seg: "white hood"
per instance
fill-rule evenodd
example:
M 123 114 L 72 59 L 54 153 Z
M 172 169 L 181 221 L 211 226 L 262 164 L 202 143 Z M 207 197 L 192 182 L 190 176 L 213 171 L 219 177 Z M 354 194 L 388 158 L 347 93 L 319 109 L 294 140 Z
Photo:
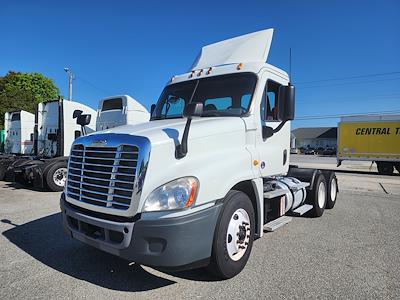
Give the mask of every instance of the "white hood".
M 184 128 L 187 120 L 181 117 L 180 119 L 159 120 L 133 125 L 129 125 L 121 126 L 99 132 L 95 132 L 94 134 L 114 133 L 115 134 L 128 134 L 142 136 L 149 138 L 153 146 L 160 144 L 168 143 L 178 138 L 181 140 Z M 189 140 L 226 133 L 225 132 L 239 131 L 243 129 L 245 125 L 242 119 L 238 117 L 214 117 L 210 118 L 203 118 L 193 119 L 190 129 L 189 136 Z

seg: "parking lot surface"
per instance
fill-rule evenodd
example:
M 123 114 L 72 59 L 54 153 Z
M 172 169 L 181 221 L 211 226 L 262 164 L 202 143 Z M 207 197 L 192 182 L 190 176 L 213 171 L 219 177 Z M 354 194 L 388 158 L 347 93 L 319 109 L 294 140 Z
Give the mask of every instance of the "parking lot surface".
M 197 298 L 218 299 L 337 298 L 364 299 L 400 299 L 400 175 L 382 176 L 364 170 L 353 174 L 347 169 L 337 173 L 340 191 L 335 209 L 325 211 L 323 217 L 314 219 L 299 217 L 275 232 L 266 234 L 255 242 L 248 264 L 241 274 L 230 280 L 218 281 L 202 270 L 173 273 L 167 273 L 128 262 L 75 241 L 63 233 L 59 209 L 59 193 L 34 191 L 6 182 L 0 182 L 0 299 L 179 299 Z M 319 158 L 317 162 L 294 155 L 293 163 L 301 165 L 322 164 L 329 168 L 335 168 L 332 159 Z

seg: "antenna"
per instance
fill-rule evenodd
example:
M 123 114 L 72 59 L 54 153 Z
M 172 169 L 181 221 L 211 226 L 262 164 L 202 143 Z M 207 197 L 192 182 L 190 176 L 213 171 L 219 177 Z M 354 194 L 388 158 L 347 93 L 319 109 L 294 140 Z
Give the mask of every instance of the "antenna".
M 292 55 L 291 46 L 289 49 L 289 84 L 290 86 L 290 82 L 292 81 Z

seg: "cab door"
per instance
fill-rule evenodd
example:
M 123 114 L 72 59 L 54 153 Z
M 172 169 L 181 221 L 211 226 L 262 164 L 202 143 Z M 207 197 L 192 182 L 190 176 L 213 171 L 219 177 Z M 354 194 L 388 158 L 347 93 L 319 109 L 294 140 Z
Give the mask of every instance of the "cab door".
M 290 143 L 290 122 L 288 122 L 277 132 L 270 137 L 263 136 L 263 132 L 262 127 L 267 126 L 276 129 L 281 123 L 278 117 L 278 101 L 279 87 L 282 85 L 287 85 L 287 81 L 280 77 L 269 72 L 264 72 L 262 79 L 262 83 L 264 87 L 260 104 L 260 129 L 257 136 L 257 140 L 256 144 L 259 152 L 259 163 L 261 176 L 264 177 L 278 175 L 287 173 L 289 165 Z

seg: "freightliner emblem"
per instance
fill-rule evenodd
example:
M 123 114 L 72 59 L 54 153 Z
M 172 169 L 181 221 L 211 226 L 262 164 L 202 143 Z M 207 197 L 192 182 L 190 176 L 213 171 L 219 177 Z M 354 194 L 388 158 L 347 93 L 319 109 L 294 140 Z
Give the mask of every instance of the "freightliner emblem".
M 106 146 L 107 144 L 107 140 L 94 140 L 91 145 L 94 146 Z

